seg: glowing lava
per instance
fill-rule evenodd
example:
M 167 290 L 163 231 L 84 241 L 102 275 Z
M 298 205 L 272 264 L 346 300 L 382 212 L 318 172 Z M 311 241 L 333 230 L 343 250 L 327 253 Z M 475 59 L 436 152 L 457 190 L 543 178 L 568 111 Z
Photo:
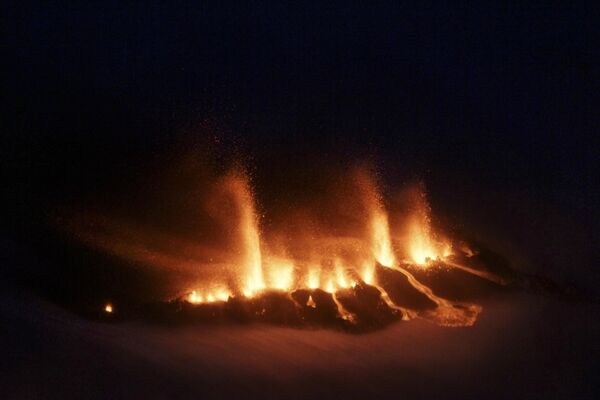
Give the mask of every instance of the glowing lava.
M 429 224 L 417 221 L 411 225 L 410 232 L 409 250 L 412 261 L 419 265 L 426 265 L 429 260 L 434 260 L 438 258 L 438 253 L 428 233 L 428 225 Z
M 294 267 L 293 262 L 287 259 L 276 259 L 269 260 L 269 279 L 270 287 L 280 290 L 288 290 L 292 288 Z
M 238 211 L 239 218 L 238 225 L 240 241 L 242 244 L 243 262 L 246 271 L 245 286 L 242 290 L 245 294 L 250 295 L 266 287 L 262 267 L 262 258 L 260 244 L 260 237 L 257 218 L 254 201 L 248 178 L 245 173 L 235 170 L 227 178 L 226 182 Z
M 312 265 L 309 268 L 307 279 L 307 287 L 311 289 L 315 289 L 319 287 L 320 285 L 320 268 L 317 266 Z
M 439 260 L 448 268 L 456 268 L 501 284 L 492 274 L 459 264 L 452 258 L 445 259 L 453 253 L 449 241 L 440 241 L 432 228 L 429 209 L 422 186 L 412 196 L 410 211 L 401 220 L 389 214 L 373 173 L 366 168 L 354 170 L 348 177 L 347 192 L 333 203 L 346 211 L 337 220 L 327 214 L 337 215 L 333 209 L 318 215 L 329 220 L 314 223 L 308 233 L 300 232 L 306 225 L 288 235 L 280 234 L 285 240 L 275 246 L 268 230 L 262 237 L 253 191 L 247 174 L 241 168 L 235 168 L 217 181 L 214 186 L 216 215 L 220 216 L 219 222 L 227 236 L 225 253 L 215 262 L 206 262 L 198 265 L 196 283 L 181 285 L 187 294 L 184 298 L 189 304 L 224 303 L 232 299 L 263 299 L 271 295 L 282 298 L 287 295 L 297 308 L 313 308 L 318 310 L 324 296 L 329 298 L 329 305 L 335 304 L 339 318 L 352 324 L 358 321 L 354 311 L 362 309 L 354 303 L 343 303 L 354 296 L 356 303 L 362 301 L 358 296 L 374 296 L 377 310 L 390 308 L 394 317 L 401 313 L 403 319 L 424 318 L 445 326 L 468 326 L 473 324 L 481 308 L 473 304 L 455 303 L 442 298 L 417 279 L 413 273 L 423 268 L 435 268 L 436 264 L 428 261 Z M 437 308 L 415 310 L 402 304 L 396 304 L 383 287 L 387 283 L 379 281 L 381 268 L 398 271 L 408 285 L 434 303 Z M 189 253 L 163 257 L 159 251 L 148 251 L 142 242 L 129 244 L 124 239 L 112 244 L 103 236 L 95 244 L 119 255 L 142 261 L 141 255 L 147 254 L 150 262 L 158 260 L 161 266 L 171 264 L 170 259 L 183 260 Z M 292 294 L 302 290 L 307 296 L 297 301 Z M 107 313 L 113 313 L 113 307 L 108 303 L 103 310 Z M 186 268 L 194 264 L 191 254 L 185 264 Z
M 240 240 L 244 278 L 238 291 L 246 297 L 252 297 L 266 290 L 284 291 L 290 293 L 301 288 L 320 289 L 330 294 L 340 318 L 354 324 L 358 318 L 346 309 L 338 297 L 338 291 L 356 287 L 355 277 L 360 277 L 363 282 L 376 288 L 383 302 L 390 308 L 401 312 L 405 321 L 420 316 L 445 326 L 468 326 L 473 324 L 480 310 L 479 306 L 468 304 L 456 304 L 435 295 L 431 289 L 421 283 L 405 268 L 398 265 L 391 238 L 389 219 L 375 181 L 367 171 L 359 170 L 355 175 L 362 206 L 368 219 L 365 224 L 369 254 L 363 254 L 358 258 L 365 260 L 355 265 L 335 256 L 327 263 L 331 266 L 324 269 L 323 264 L 309 263 L 305 268 L 303 280 L 296 280 L 297 267 L 293 259 L 273 256 L 263 257 L 256 208 L 247 176 L 237 170 L 227 176 L 226 185 L 238 212 L 238 232 Z M 408 223 L 409 238 L 407 244 L 408 255 L 416 265 L 427 266 L 429 260 L 436 260 L 451 254 L 449 243 L 440 244 L 433 240 L 428 205 L 421 190 L 417 197 L 416 207 Z M 398 271 L 406 277 L 410 285 L 437 305 L 435 310 L 420 314 L 395 304 L 385 290 L 376 282 L 375 273 L 377 263 L 384 267 Z M 193 290 L 187 300 L 194 304 L 227 300 L 231 294 L 228 289 L 207 290 L 204 294 Z M 305 305 L 312 308 L 318 307 L 310 295 Z
M 231 297 L 231 293 L 227 289 L 223 288 L 214 288 L 211 290 L 209 290 L 203 293 L 195 290 L 188 294 L 187 301 L 193 304 L 198 304 L 206 302 L 210 303 L 218 301 L 222 302 L 226 301 Z
M 448 256 L 452 254 L 451 245 L 447 242 L 437 242 L 434 238 L 431 226 L 431 211 L 425 195 L 424 191 L 421 187 L 414 196 L 415 208 L 409 220 L 408 227 L 408 238 L 407 249 L 412 261 L 418 265 L 423 266 L 427 266 L 428 262 L 440 259 Z
M 387 216 L 382 210 L 375 210 L 372 216 L 371 227 L 372 225 L 372 238 L 373 252 L 376 259 L 381 265 L 389 267 L 395 264 L 395 257 L 392 250 L 392 246 L 390 236 L 388 220 Z

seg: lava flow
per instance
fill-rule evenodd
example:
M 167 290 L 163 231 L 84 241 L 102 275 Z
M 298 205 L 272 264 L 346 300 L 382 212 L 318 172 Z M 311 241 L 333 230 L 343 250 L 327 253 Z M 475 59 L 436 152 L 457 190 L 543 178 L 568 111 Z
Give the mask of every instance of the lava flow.
M 195 305 L 222 302 L 241 304 L 244 313 L 259 319 L 272 312 L 278 313 L 281 319 L 297 323 L 310 322 L 316 318 L 311 315 L 322 311 L 345 324 L 356 325 L 366 322 L 371 324 L 398 318 L 405 320 L 423 318 L 444 326 L 471 326 L 475 321 L 482 308 L 476 304 L 453 302 L 435 295 L 431 289 L 417 279 L 409 270 L 433 268 L 433 261 L 442 260 L 451 254 L 449 242 L 438 243 L 432 238 L 427 204 L 422 194 L 415 213 L 411 216 L 408 226 L 410 238 L 406 246 L 410 262 L 401 263 L 397 261 L 388 219 L 381 195 L 374 180 L 366 171 L 359 170 L 354 177 L 366 220 L 364 222 L 367 234 L 362 246 L 355 243 L 338 244 L 334 254 L 322 254 L 308 261 L 269 253 L 268 247 L 262 243 L 254 199 L 247 176 L 239 171 L 231 172 L 224 180 L 227 194 L 237 210 L 237 232 L 241 246 L 236 252 L 242 255 L 239 264 L 243 266 L 234 286 L 223 281 L 204 288 L 200 285 L 182 300 Z M 421 304 L 405 305 L 386 290 L 385 286 L 393 285 L 385 275 L 399 274 L 390 280 L 406 278 L 404 290 L 421 299 Z M 270 310 L 282 307 L 281 302 L 289 302 L 286 312 Z M 370 297 L 362 293 L 371 291 Z
M 391 219 L 377 181 L 370 170 L 363 168 L 354 169 L 343 183 L 348 202 L 336 202 L 327 224 L 319 223 L 316 212 L 303 214 L 290 225 L 298 228 L 292 232 L 264 233 L 250 180 L 243 169 L 235 168 L 217 181 L 211 191 L 208 214 L 215 220 L 227 237 L 220 250 L 210 249 L 210 260 L 194 265 L 193 254 L 164 255 L 156 252 L 140 251 L 145 245 L 142 238 L 135 246 L 117 238 L 100 240 L 98 234 L 78 235 L 89 243 L 122 257 L 145 263 L 157 263 L 193 272 L 192 277 L 180 286 L 183 294 L 170 300 L 147 304 L 136 312 L 146 318 L 173 319 L 183 322 L 254 321 L 300 326 L 328 326 L 359 330 L 376 329 L 397 320 L 425 319 L 442 326 L 456 327 L 473 325 L 482 309 L 479 305 L 463 299 L 445 298 L 424 282 L 446 271 L 457 271 L 464 275 L 502 287 L 506 282 L 479 264 L 470 262 L 478 257 L 463 242 L 454 250 L 451 241 L 434 233 L 429 207 L 422 186 L 413 189 L 408 197 L 408 212 Z M 343 228 L 330 221 L 337 219 L 342 221 Z M 174 243 L 185 251 L 191 248 Z

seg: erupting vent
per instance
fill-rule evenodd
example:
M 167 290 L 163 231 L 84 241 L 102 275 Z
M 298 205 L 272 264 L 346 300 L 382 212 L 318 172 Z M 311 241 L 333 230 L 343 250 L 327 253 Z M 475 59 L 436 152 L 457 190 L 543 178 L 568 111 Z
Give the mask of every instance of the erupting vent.
M 467 294 L 473 287 L 473 279 L 478 280 L 477 284 L 503 286 L 506 278 L 495 274 L 465 242 L 453 243 L 432 229 L 430 211 L 422 188 L 412 189 L 403 199 L 407 206 L 401 215 L 389 214 L 372 173 L 364 169 L 355 169 L 345 181 L 344 203 L 331 202 L 342 210 L 326 228 L 305 217 L 292 226 L 301 228 L 286 234 L 263 234 L 250 182 L 243 170 L 235 169 L 215 182 L 208 204 L 208 213 L 226 232 L 226 249 L 222 252 L 212 251 L 209 261 L 194 263 L 193 255 L 180 254 L 168 256 L 158 251 L 151 251 L 140 237 L 134 244 L 121 232 L 119 237 L 95 233 L 78 233 L 86 242 L 116 255 L 142 263 L 184 270 L 194 277 L 180 285 L 181 294 L 172 299 L 150 304 L 135 310 L 135 314 L 148 318 L 187 322 L 200 321 L 261 321 L 299 326 L 330 326 L 361 330 L 377 328 L 397 320 L 426 319 L 443 326 L 469 326 L 474 324 L 481 309 Z M 110 304 L 105 309 L 112 319 L 118 317 Z M 457 283 L 464 286 L 456 294 Z M 279 240 L 282 236 L 290 238 L 287 242 Z

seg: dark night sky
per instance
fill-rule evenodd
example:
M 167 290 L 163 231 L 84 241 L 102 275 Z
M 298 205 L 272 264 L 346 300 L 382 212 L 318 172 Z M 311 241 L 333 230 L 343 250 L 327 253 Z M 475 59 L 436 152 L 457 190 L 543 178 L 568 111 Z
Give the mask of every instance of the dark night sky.
M 2 154 L 6 193 L 12 206 L 6 209 L 13 225 L 20 225 L 50 200 L 58 202 L 76 192 L 90 190 L 140 172 L 197 126 L 210 126 L 210 132 L 249 155 L 258 171 L 327 159 L 345 161 L 375 156 L 390 184 L 415 175 L 426 180 L 435 206 L 449 199 L 448 211 L 467 217 L 456 191 L 480 195 L 464 204 L 486 204 L 493 199 L 506 205 L 478 210 L 482 223 L 510 224 L 505 217 L 516 218 L 510 229 L 531 228 L 514 236 L 515 242 L 550 228 L 575 231 L 572 247 L 585 246 L 579 261 L 589 264 L 597 251 L 598 157 L 597 137 L 600 73 L 598 67 L 598 12 L 581 2 L 558 7 L 543 5 L 450 6 L 432 3 L 416 6 L 386 3 L 374 7 L 353 2 L 344 5 L 255 3 L 250 5 L 146 1 L 137 3 L 107 2 L 5 2 L 2 7 L 3 97 L 4 128 Z M 568 235 L 562 232 L 540 240 L 541 254 Z M 531 210 L 518 210 L 521 196 L 514 193 L 523 193 Z M 558 224 L 540 222 L 561 213 Z M 204 127 L 196 135 L 208 135 Z

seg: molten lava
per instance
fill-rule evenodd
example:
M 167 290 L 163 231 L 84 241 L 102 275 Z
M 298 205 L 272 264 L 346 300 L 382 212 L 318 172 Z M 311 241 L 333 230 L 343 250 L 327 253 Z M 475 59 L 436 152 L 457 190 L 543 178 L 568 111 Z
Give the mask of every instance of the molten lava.
M 182 285 L 187 294 L 176 299 L 197 308 L 199 315 L 213 318 L 217 315 L 247 315 L 267 321 L 294 321 L 298 324 L 315 323 L 338 319 L 344 324 L 378 326 L 400 318 L 404 320 L 423 318 L 444 326 L 471 326 L 482 308 L 477 305 L 445 299 L 420 280 L 425 272 L 443 268 L 453 268 L 501 284 L 493 274 L 465 265 L 453 256 L 450 241 L 441 238 L 432 227 L 429 207 L 422 186 L 413 192 L 409 214 L 400 219 L 390 219 L 379 185 L 370 169 L 358 168 L 348 175 L 340 201 L 331 203 L 343 211 L 329 210 L 337 219 L 321 223 L 316 217 L 307 222 L 305 212 L 302 219 L 292 221 L 295 229 L 292 233 L 265 234 L 261 228 L 258 209 L 248 175 L 241 168 L 234 168 L 215 183 L 211 212 L 227 236 L 223 249 L 208 249 L 205 261 L 194 264 L 193 258 L 202 248 L 181 241 L 169 240 L 180 251 L 167 254 L 148 249 L 143 235 L 128 235 L 137 238 L 136 242 L 129 241 L 123 232 L 112 241 L 105 234 L 112 231 L 109 226 L 99 234 L 82 233 L 79 237 L 114 254 L 134 260 L 185 271 L 198 277 Z M 113 313 L 112 305 L 107 304 L 104 312 Z M 459 254 L 468 254 L 461 250 L 465 245 L 457 246 Z M 213 307 L 204 312 L 201 307 Z
M 414 208 L 407 225 L 408 229 L 407 251 L 410 256 L 411 261 L 422 267 L 426 267 L 430 261 L 439 260 L 452 254 L 451 244 L 446 241 L 436 241 L 431 225 L 431 211 L 421 186 L 413 195 L 412 203 Z
M 373 252 L 376 259 L 381 265 L 389 267 L 395 264 L 395 258 L 392 250 L 387 215 L 381 210 L 377 210 L 373 213 L 371 221 L 372 231 Z
M 258 222 L 256 214 L 254 202 L 247 176 L 243 173 L 236 170 L 226 177 L 225 182 L 225 186 L 233 198 L 234 203 L 238 210 L 239 220 L 238 225 L 239 239 L 242 244 L 243 262 L 246 272 L 244 283 L 242 290 L 246 293 L 251 294 L 266 287 L 263 275 Z
M 241 276 L 237 280 L 239 287 L 196 289 L 187 296 L 189 303 L 200 304 L 226 300 L 237 293 L 247 299 L 259 297 L 264 293 L 275 291 L 290 293 L 300 290 L 320 290 L 330 295 L 340 318 L 354 324 L 358 319 L 340 300 L 339 294 L 356 287 L 358 283 L 376 288 L 383 303 L 393 310 L 401 313 L 404 320 L 420 316 L 445 326 L 467 326 L 473 324 L 480 310 L 478 306 L 470 304 L 455 304 L 434 294 L 432 290 L 420 282 L 404 267 L 399 264 L 394 250 L 388 216 L 383 205 L 382 198 L 374 179 L 366 170 L 360 170 L 354 175 L 360 198 L 359 205 L 364 208 L 363 212 L 367 219 L 364 223 L 366 236 L 360 239 L 367 245 L 338 245 L 335 254 L 322 254 L 320 260 L 308 262 L 271 254 L 261 239 L 255 203 L 247 176 L 238 169 L 223 178 L 227 192 L 233 201 L 238 214 L 237 231 L 240 247 L 232 250 L 242 255 L 241 262 L 244 268 L 240 269 Z M 440 260 L 450 254 L 449 243 L 437 243 L 433 238 L 428 206 L 421 192 L 422 197 L 408 223 L 409 239 L 407 245 L 408 255 L 416 265 L 425 266 L 431 260 Z M 422 294 L 436 305 L 435 309 L 420 313 L 394 303 L 384 288 L 378 284 L 376 277 L 377 265 L 399 272 L 405 277 L 414 290 Z M 319 306 L 310 294 L 304 304 L 312 309 Z M 341 255 L 356 252 L 360 253 L 351 257 Z M 361 249 L 370 249 L 367 254 Z

